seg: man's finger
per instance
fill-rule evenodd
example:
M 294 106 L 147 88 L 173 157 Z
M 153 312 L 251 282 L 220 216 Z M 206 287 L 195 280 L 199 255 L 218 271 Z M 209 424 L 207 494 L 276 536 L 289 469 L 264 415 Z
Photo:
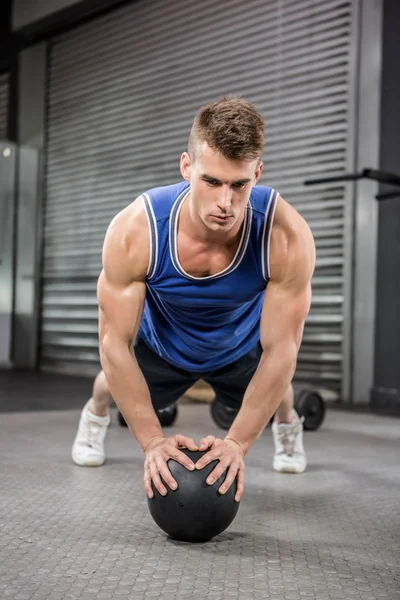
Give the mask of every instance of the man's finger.
M 223 449 L 219 448 L 215 448 L 215 449 L 209 451 L 196 462 L 196 469 L 201 469 L 213 461 L 219 459 L 220 456 Z
M 150 499 L 153 498 L 154 494 L 151 485 L 151 478 L 149 466 L 145 465 L 144 472 L 144 486 L 147 494 Z
M 232 463 L 229 469 L 226 477 L 223 483 L 220 487 L 218 491 L 222 494 L 225 494 L 229 489 L 233 483 L 235 479 L 239 469 L 236 463 Z
M 176 481 L 173 477 L 169 469 L 167 464 L 163 461 L 161 457 L 157 457 L 156 459 L 156 463 L 159 474 L 160 474 L 165 482 L 169 487 L 172 490 L 176 490 L 178 486 Z
M 243 495 L 244 489 L 244 464 L 239 470 L 237 476 L 237 491 L 235 497 L 235 501 L 239 502 L 241 499 Z
M 171 458 L 178 462 L 188 469 L 188 470 L 192 471 L 195 469 L 195 465 L 191 459 L 178 449 L 171 449 L 170 454 Z
M 151 478 L 154 484 L 154 485 L 161 495 L 165 496 L 167 494 L 167 490 L 161 480 L 156 463 L 153 460 L 150 464 L 150 468 Z
M 211 436 L 211 435 L 201 439 L 199 445 L 199 451 L 203 451 L 207 450 L 207 448 L 211 447 L 214 443 L 216 439 L 215 436 Z
M 198 450 L 198 447 L 192 438 L 182 435 L 178 434 L 175 438 L 178 445 L 178 446 L 188 448 L 186 449 L 194 451 Z
M 216 482 L 220 476 L 224 473 L 231 464 L 231 461 L 228 459 L 223 460 L 225 461 L 220 460 L 218 464 L 213 470 L 207 478 L 206 481 L 207 484 L 211 485 Z

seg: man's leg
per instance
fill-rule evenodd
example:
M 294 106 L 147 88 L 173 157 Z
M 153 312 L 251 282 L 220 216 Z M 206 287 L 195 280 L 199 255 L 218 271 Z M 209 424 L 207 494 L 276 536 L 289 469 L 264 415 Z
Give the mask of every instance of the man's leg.
M 100 417 L 107 417 L 110 412 L 110 408 L 113 402 L 113 398 L 112 398 L 104 372 L 100 370 L 100 372 L 95 379 L 93 387 L 92 397 L 89 401 L 89 408 L 90 412 Z
M 294 420 L 296 420 L 296 414 L 297 414 L 294 410 L 294 392 L 293 387 L 294 386 L 290 385 L 281 403 L 275 413 L 274 422 L 278 424 L 283 423 L 290 423 Z
M 284 397 L 275 414 L 272 430 L 275 448 L 273 463 L 273 469 L 278 472 L 293 473 L 301 473 L 305 471 L 307 464 L 303 441 L 303 426 L 302 422 L 294 408 L 294 393 L 293 386 L 290 385 Z
M 81 466 L 101 466 L 105 460 L 104 442 L 110 421 L 109 411 L 112 401 L 112 397 L 104 374 L 101 370 L 94 383 L 92 396 L 88 401 L 82 411 L 77 433 L 72 450 L 72 457 L 75 463 Z M 197 381 L 198 377 L 189 372 L 175 368 L 151 350 L 139 337 L 135 345 L 135 357 L 148 385 L 153 406 L 157 410 L 164 409 L 177 401 L 179 397 L 183 395 L 187 389 Z
M 113 401 L 103 370 L 95 378 L 93 387 L 92 396 L 85 405 L 81 413 L 78 429 L 72 448 L 72 458 L 75 463 L 80 466 L 101 466 L 105 460 L 105 453 L 104 446 L 106 434 L 110 423 L 110 407 Z
M 276 412 L 272 428 L 275 450 L 273 465 L 274 470 L 281 472 L 300 473 L 306 469 L 306 459 L 303 444 L 303 427 L 302 422 L 294 409 L 294 393 L 291 384 Z M 229 407 L 239 410 L 246 389 L 257 368 L 262 352 L 261 344 L 257 344 L 251 351 L 230 365 L 206 375 L 204 379 L 215 389 L 217 400 Z

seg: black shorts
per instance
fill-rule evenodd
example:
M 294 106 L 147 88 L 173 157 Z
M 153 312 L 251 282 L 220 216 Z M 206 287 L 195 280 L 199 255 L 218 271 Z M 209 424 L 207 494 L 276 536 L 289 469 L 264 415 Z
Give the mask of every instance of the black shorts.
M 227 406 L 233 408 L 240 408 L 246 389 L 258 365 L 262 352 L 261 344 L 259 343 L 250 351 L 239 359 L 217 370 L 205 373 L 198 373 L 178 368 L 172 365 L 151 350 L 139 336 L 135 344 L 135 355 L 149 388 L 153 406 L 157 410 L 167 407 L 175 402 L 199 379 L 206 381 L 214 390 L 217 399 Z

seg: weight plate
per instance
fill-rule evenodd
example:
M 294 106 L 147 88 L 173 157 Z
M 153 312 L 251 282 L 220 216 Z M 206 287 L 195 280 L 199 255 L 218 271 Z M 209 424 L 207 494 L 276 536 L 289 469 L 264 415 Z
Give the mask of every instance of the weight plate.
M 318 429 L 322 424 L 324 420 L 326 410 L 324 400 L 317 391 L 304 389 L 297 394 L 295 402 L 295 408 L 300 416 L 304 417 L 303 425 L 305 430 L 313 431 Z
M 238 412 L 238 409 L 231 408 L 226 406 L 219 401 L 218 400 L 214 400 L 211 405 L 211 414 L 214 421 L 221 429 L 228 430 L 233 422 Z

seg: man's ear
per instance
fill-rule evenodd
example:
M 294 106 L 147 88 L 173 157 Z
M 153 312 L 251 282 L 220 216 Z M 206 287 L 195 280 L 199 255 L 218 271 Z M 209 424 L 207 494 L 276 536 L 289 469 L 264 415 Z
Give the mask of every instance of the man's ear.
M 189 182 L 190 182 L 191 170 L 191 166 L 192 166 L 190 157 L 188 153 L 184 152 L 181 156 L 180 163 L 180 169 L 183 179 Z
M 255 172 L 255 184 L 254 184 L 255 186 L 260 178 L 263 168 L 263 162 L 260 160 Z

